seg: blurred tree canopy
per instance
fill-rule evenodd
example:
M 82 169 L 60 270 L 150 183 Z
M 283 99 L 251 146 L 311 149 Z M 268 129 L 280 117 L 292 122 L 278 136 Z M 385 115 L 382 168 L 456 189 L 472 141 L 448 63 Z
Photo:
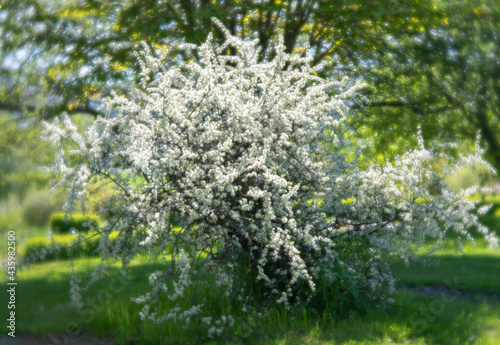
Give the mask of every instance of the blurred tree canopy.
M 43 142 L 41 143 L 39 139 L 42 132 L 42 126 L 33 118 L 21 121 L 20 118 L 12 118 L 9 113 L 4 112 L 0 112 L 0 200 L 8 196 L 8 194 L 15 194 L 22 197 L 28 188 L 39 188 L 47 185 L 48 180 L 36 165 L 48 164 L 48 160 L 53 159 L 54 155 L 46 153 L 50 151 L 50 143 Z
M 10 111 L 23 117 L 50 118 L 64 112 L 98 115 L 100 100 L 113 89 L 125 93 L 136 80 L 134 52 L 139 42 L 144 41 L 158 54 L 169 54 L 179 61 L 186 59 L 184 51 L 185 43 L 201 44 L 212 30 L 220 40 L 222 33 L 209 19 L 216 17 L 234 34 L 244 37 L 257 38 L 262 48 L 260 59 L 272 57 L 274 44 L 279 34 L 283 34 L 287 52 L 298 51 L 311 56 L 315 64 L 328 63 L 323 73 L 343 73 L 351 77 L 362 78 L 370 85 L 365 91 L 367 103 L 358 105 L 352 123 L 361 137 L 372 141 L 370 156 L 386 152 L 401 152 L 414 144 L 408 134 L 414 134 L 420 124 L 425 140 L 472 142 L 479 129 L 490 161 L 500 169 L 500 129 L 499 116 L 500 44 L 499 40 L 500 4 L 494 0 L 391 0 L 383 1 L 361 0 L 270 0 L 266 1 L 218 0 L 124 0 L 120 1 L 68 0 L 3 0 L 0 11 L 0 85 L 0 110 Z
M 377 50 L 376 67 L 364 73 L 370 82 L 369 98 L 371 102 L 364 112 L 358 113 L 358 122 L 378 132 L 385 131 L 385 135 L 378 136 L 375 141 L 378 151 L 388 147 L 392 140 L 399 138 L 405 140 L 405 135 L 414 131 L 417 125 L 421 125 L 424 137 L 441 141 L 460 141 L 473 139 L 480 130 L 483 144 L 487 149 L 487 159 L 500 171 L 500 29 L 500 3 L 496 1 L 463 0 L 436 2 L 424 22 L 412 17 L 407 21 L 409 26 L 415 26 L 420 33 L 412 35 L 390 33 L 384 50 Z M 401 144 L 401 139 L 393 141 Z

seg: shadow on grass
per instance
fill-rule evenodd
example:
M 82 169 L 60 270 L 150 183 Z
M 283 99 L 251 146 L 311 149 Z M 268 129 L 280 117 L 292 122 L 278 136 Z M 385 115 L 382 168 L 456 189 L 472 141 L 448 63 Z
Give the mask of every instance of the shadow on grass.
M 285 325 L 275 324 L 276 331 L 272 332 L 271 327 L 266 327 L 268 339 L 256 343 L 265 344 L 385 344 L 471 344 L 478 340 L 480 344 L 486 344 L 489 338 L 492 345 L 500 342 L 500 331 L 497 326 L 500 319 L 500 304 L 490 305 L 486 303 L 475 303 L 438 297 L 428 297 L 402 290 L 395 297 L 394 303 L 387 309 L 376 308 L 369 314 L 361 315 L 354 313 L 349 317 L 341 320 L 322 322 L 321 318 L 317 319 L 310 318 L 306 320 L 300 318 L 294 322 L 289 322 Z
M 235 327 L 236 336 L 225 340 L 221 343 L 232 344 L 316 344 L 320 343 L 350 344 L 466 344 L 478 339 L 492 338 L 492 344 L 500 342 L 500 330 L 494 327 L 500 321 L 500 303 L 475 303 L 465 300 L 423 295 L 402 290 L 387 309 L 373 308 L 370 313 L 362 314 L 354 312 L 347 318 L 334 320 L 324 315 L 315 315 L 307 310 L 291 313 L 284 310 L 272 310 L 270 318 L 254 324 L 251 332 L 243 327 Z M 141 320 L 138 314 L 142 307 L 130 301 L 130 296 L 136 297 L 147 291 L 149 274 L 162 268 L 162 264 L 146 264 L 130 266 L 128 270 L 131 278 L 124 278 L 113 268 L 109 276 L 95 285 L 83 298 L 84 306 L 79 310 L 71 306 L 69 293 L 71 273 L 67 262 L 57 262 L 34 267 L 19 274 L 16 295 L 16 323 L 18 333 L 33 334 L 47 339 L 48 344 L 58 344 L 57 335 L 77 336 L 87 334 L 99 337 L 112 336 L 119 344 L 181 344 L 206 343 L 206 330 L 199 327 L 198 320 L 194 319 L 191 325 L 183 330 L 182 324 L 171 321 L 157 325 L 151 322 Z M 446 279 L 450 280 L 454 288 L 467 287 L 475 291 L 500 290 L 499 277 L 493 277 L 500 267 L 500 258 L 484 256 L 480 257 L 441 256 L 441 264 L 438 268 L 413 266 L 396 271 L 402 276 L 402 284 L 411 285 L 444 284 Z M 5 288 L 0 301 L 6 301 Z M 166 312 L 170 304 L 166 303 L 162 306 Z
M 430 285 L 440 285 L 459 290 L 464 290 L 474 292 L 489 292 L 500 295 L 500 256 L 492 255 L 479 255 L 460 254 L 456 255 L 421 256 L 423 262 L 410 264 L 409 266 L 399 265 L 393 268 L 395 274 L 400 280 L 401 285 L 410 287 Z

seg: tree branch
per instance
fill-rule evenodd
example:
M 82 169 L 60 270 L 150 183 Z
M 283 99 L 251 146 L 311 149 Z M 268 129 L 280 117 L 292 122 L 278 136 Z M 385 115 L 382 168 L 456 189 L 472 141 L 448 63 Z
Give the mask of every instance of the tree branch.
M 405 101 L 378 101 L 376 102 L 371 102 L 366 106 L 371 107 L 403 107 L 407 108 L 416 114 L 423 116 L 431 114 L 440 113 L 451 110 L 459 108 L 459 105 L 448 105 L 434 108 L 426 109 L 417 107 L 412 104 Z

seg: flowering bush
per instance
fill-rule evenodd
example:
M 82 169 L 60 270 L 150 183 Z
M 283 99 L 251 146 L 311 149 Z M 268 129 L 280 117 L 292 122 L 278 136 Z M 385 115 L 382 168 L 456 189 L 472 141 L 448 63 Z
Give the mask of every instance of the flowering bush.
M 99 219 L 97 216 L 93 215 L 72 214 L 71 217 L 66 218 L 64 212 L 57 212 L 50 215 L 49 225 L 51 229 L 54 233 L 71 233 L 72 231 L 85 232 L 89 231 L 91 229 L 98 229 L 100 225 Z
M 450 191 L 441 178 L 466 163 L 480 159 L 480 152 L 448 167 L 441 164 L 447 160 L 425 147 L 421 140 L 419 147 L 384 166 L 375 166 L 363 171 L 345 159 L 340 148 L 346 144 L 343 134 L 350 104 L 363 84 L 347 80 L 333 81 L 317 77 L 307 57 L 286 54 L 281 41 L 271 62 L 258 62 L 259 51 L 255 42 L 240 40 L 226 32 L 227 40 L 222 46 L 215 45 L 210 34 L 205 43 L 196 49 L 192 62 L 167 68 L 163 60 L 155 57 L 145 48 L 139 55 L 141 78 L 140 87 L 125 95 L 117 94 L 107 101 L 108 116 L 97 118 L 84 135 L 79 134 L 68 118 L 47 125 L 48 135 L 55 146 L 69 138 L 74 145 L 69 153 L 60 148 L 54 169 L 60 177 L 59 183 L 69 187 L 68 211 L 79 200 L 84 201 L 88 184 L 104 180 L 114 185 L 116 202 L 109 202 L 112 216 L 103 229 L 99 249 L 103 257 L 118 259 L 126 266 L 138 253 L 148 252 L 152 257 L 166 260 L 164 269 L 150 276 L 151 292 L 134 300 L 145 304 L 141 316 L 158 322 L 170 319 L 189 321 L 194 315 L 203 314 L 205 301 L 196 295 L 204 286 L 229 300 L 228 307 L 218 315 L 208 315 L 203 319 L 209 326 L 209 334 L 218 334 L 234 322 L 229 312 L 231 303 L 238 302 L 243 309 L 257 314 L 262 306 L 276 304 L 309 303 L 319 285 L 352 288 L 377 295 L 381 288 L 392 289 L 393 281 L 386 260 L 393 258 L 409 260 L 430 239 L 439 244 L 450 230 L 467 237 L 469 227 L 478 227 L 494 246 L 496 241 L 471 213 L 475 204 Z M 179 303 L 166 314 L 158 314 L 153 303 L 161 295 Z M 113 244 L 106 235 L 115 229 L 120 232 Z M 231 46 L 233 54 L 226 54 Z

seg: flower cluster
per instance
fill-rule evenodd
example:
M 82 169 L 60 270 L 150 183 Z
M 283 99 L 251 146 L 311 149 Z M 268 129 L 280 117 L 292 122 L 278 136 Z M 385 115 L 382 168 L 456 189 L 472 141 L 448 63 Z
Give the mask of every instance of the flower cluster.
M 443 241 L 448 230 L 467 236 L 468 228 L 476 225 L 494 245 L 496 241 L 471 213 L 475 205 L 450 190 L 443 182 L 442 176 L 453 171 L 437 165 L 444 160 L 421 143 L 419 147 L 390 163 L 361 170 L 346 159 L 338 148 L 345 143 L 343 133 L 350 103 L 363 84 L 348 80 L 334 81 L 318 78 L 309 58 L 286 54 L 282 41 L 277 44 L 272 61 L 258 62 L 259 51 L 255 41 L 242 41 L 226 32 L 227 42 L 218 47 L 209 35 L 207 41 L 193 52 L 193 60 L 181 66 L 167 68 L 165 62 L 153 56 L 145 46 L 139 57 L 142 70 L 140 86 L 129 94 L 116 94 L 106 102 L 107 116 L 97 118 L 84 135 L 79 135 L 69 119 L 47 125 L 47 135 L 56 146 L 67 139 L 73 143 L 71 151 L 60 150 L 53 168 L 69 191 L 68 210 L 79 199 L 86 199 L 88 180 L 105 180 L 116 188 L 115 198 L 109 204 L 111 218 L 102 232 L 100 250 L 104 258 L 121 260 L 125 266 L 139 253 L 147 252 L 151 257 L 165 260 L 164 269 L 150 276 L 151 292 L 134 300 L 145 305 L 140 317 L 160 321 L 171 319 L 188 320 L 203 311 L 203 301 L 195 295 L 208 286 L 216 294 L 244 304 L 243 310 L 253 310 L 257 316 L 261 300 L 286 305 L 309 302 L 321 281 L 350 281 L 375 293 L 382 287 L 392 287 L 393 279 L 384 258 L 395 257 L 407 260 L 430 239 Z M 206 319 L 212 334 L 220 334 L 224 326 L 234 324 L 228 311 Z M 162 295 L 179 303 L 164 315 L 157 315 L 153 302 Z M 106 237 L 114 229 L 120 234 L 113 243 Z M 193 301 L 190 308 L 183 307 L 188 300 Z M 481 160 L 479 152 L 472 160 Z

